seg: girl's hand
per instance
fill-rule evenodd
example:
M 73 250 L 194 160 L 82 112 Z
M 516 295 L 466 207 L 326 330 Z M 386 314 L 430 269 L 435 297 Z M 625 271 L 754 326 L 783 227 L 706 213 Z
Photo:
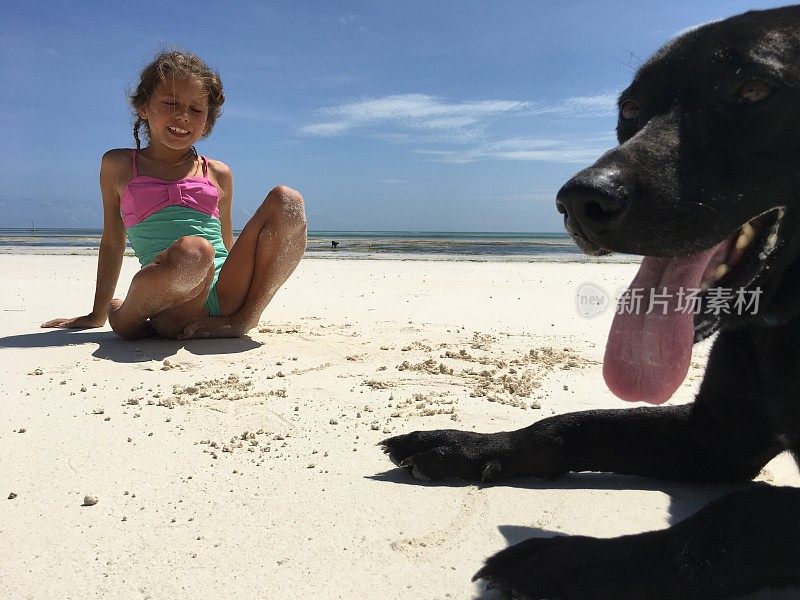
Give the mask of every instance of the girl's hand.
M 102 319 L 91 313 L 87 315 L 73 318 L 59 318 L 53 319 L 41 324 L 41 328 L 93 328 L 102 327 L 105 323 L 106 319 Z
M 240 323 L 229 316 L 209 317 L 211 316 L 200 319 L 190 324 L 186 325 L 182 333 L 178 334 L 177 339 L 181 340 L 215 338 L 225 338 L 238 337 L 247 332 L 247 329 Z

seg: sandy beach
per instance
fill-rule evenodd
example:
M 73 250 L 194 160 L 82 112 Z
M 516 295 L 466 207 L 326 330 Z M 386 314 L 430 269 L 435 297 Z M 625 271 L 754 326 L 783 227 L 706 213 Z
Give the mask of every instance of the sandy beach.
M 606 537 L 667 527 L 735 486 L 699 486 L 604 474 L 574 474 L 550 483 L 530 478 L 484 487 L 455 482 L 423 484 L 393 466 L 375 444 L 387 436 L 422 429 L 453 427 L 479 431 L 512 430 L 553 414 L 592 408 L 626 406 L 604 387 L 600 364 L 612 311 L 588 319 L 579 314 L 574 300 L 578 285 L 589 282 L 611 292 L 627 284 L 637 269 L 633 264 L 403 260 L 305 259 L 247 339 L 178 342 L 150 339 L 126 343 L 106 328 L 80 331 L 42 330 L 38 325 L 49 318 L 82 314 L 90 309 L 94 290 L 96 256 L 5 254 L 0 255 L 0 370 L 5 389 L 0 402 L 0 596 L 4 598 L 137 599 L 207 598 L 268 599 L 461 599 L 498 597 L 469 581 L 486 556 L 532 535 L 579 534 Z M 794 462 L 784 454 L 767 465 L 759 479 L 782 485 L 800 484 Z M 690 401 L 701 378 L 710 344 L 696 346 L 689 377 L 671 402 Z M 126 256 L 117 295 L 122 296 L 139 264 Z M 750 595 L 749 600 L 797 598 L 798 590 Z

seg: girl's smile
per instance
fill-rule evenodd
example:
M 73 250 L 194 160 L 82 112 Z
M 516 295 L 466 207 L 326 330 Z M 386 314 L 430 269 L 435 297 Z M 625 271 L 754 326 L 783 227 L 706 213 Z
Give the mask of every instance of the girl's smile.
M 146 105 L 139 110 L 139 116 L 148 123 L 151 139 L 151 146 L 160 145 L 172 150 L 184 150 L 192 146 L 205 134 L 208 115 L 208 104 L 206 91 L 200 81 L 191 79 L 177 79 L 160 83 Z

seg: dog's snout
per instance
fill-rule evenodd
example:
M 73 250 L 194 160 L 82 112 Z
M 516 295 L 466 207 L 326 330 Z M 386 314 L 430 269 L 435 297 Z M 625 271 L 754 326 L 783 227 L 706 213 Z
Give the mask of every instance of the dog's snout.
M 606 168 L 590 168 L 578 174 L 565 184 L 557 194 L 556 205 L 558 212 L 565 215 L 565 223 L 569 231 L 579 235 L 583 232 L 590 232 L 596 229 L 606 229 L 621 218 L 628 206 L 628 192 L 622 180 L 619 170 Z

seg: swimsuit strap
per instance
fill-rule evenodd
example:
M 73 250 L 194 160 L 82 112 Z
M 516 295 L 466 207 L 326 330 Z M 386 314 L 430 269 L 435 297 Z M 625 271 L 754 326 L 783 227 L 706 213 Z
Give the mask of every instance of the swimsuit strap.
M 200 156 L 201 161 L 202 159 L 203 169 L 203 176 L 208 179 L 208 163 L 206 157 L 202 156 Z

